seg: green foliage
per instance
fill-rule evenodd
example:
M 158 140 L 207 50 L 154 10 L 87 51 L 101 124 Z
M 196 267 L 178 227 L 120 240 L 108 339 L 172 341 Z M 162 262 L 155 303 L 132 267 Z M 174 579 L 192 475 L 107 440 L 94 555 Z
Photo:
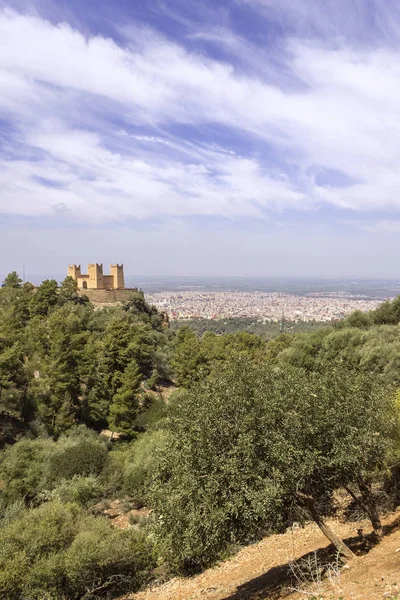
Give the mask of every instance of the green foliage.
M 87 507 L 95 501 L 100 499 L 104 492 L 104 491 L 100 478 L 93 475 L 87 476 L 75 475 L 70 479 L 62 479 L 50 493 L 46 491 L 43 493 L 44 499 L 57 499 L 64 504 L 69 503 L 76 503 L 82 506 Z
M 31 305 L 31 312 L 33 316 L 46 317 L 53 306 L 54 307 L 58 301 L 58 285 L 57 281 L 53 279 L 54 280 L 46 280 L 37 288 L 35 293 L 32 298 Z
M 75 504 L 63 505 L 56 501 L 28 511 L 20 518 L 4 524 L 0 529 L 0 599 L 11 600 L 25 598 L 72 600 L 86 598 L 107 597 L 129 590 L 134 591 L 147 579 L 154 562 L 151 548 L 142 534 L 132 531 L 123 532 L 113 529 L 107 520 L 101 517 L 86 516 Z
M 241 360 L 224 367 L 219 374 L 214 373 L 210 378 L 181 396 L 175 405 L 159 476 L 152 489 L 151 502 L 158 515 L 157 538 L 161 552 L 175 569 L 188 571 L 211 564 L 232 544 L 247 540 L 261 531 L 270 523 L 277 528 L 284 518 L 279 478 L 268 472 L 268 433 L 265 429 L 259 398 L 254 395 L 254 370 L 247 361 Z
M 377 378 L 359 371 L 349 371 L 342 365 L 324 368 L 312 373 L 300 368 L 268 366 L 256 367 L 243 357 L 217 368 L 208 379 L 182 396 L 171 414 L 169 432 L 164 459 L 152 491 L 152 503 L 159 517 L 157 533 L 161 551 L 177 569 L 189 570 L 208 565 L 221 556 L 231 544 L 246 541 L 265 529 L 279 530 L 300 498 L 299 493 L 310 495 L 318 502 L 325 501 L 334 488 L 343 485 L 368 482 L 372 474 L 383 467 L 391 445 L 394 422 L 394 408 L 392 397 Z
M 168 319 L 145 301 L 143 293 L 137 290 L 124 306 L 97 310 L 77 292 L 75 280 L 66 277 L 59 289 L 54 281 L 45 281 L 35 290 L 12 273 L 0 290 L 0 411 L 32 434 L 52 437 L 20 440 L 0 454 L 0 598 L 104 598 L 144 582 L 154 560 L 146 539 L 132 532 L 116 532 L 106 520 L 88 516 L 85 510 L 102 497 L 113 498 L 125 493 L 153 508 L 156 519 L 155 534 L 161 555 L 177 570 L 188 571 L 209 565 L 235 545 L 287 526 L 305 493 L 314 499 L 319 510 L 328 505 L 333 488 L 350 484 L 365 500 L 374 477 L 398 462 L 400 453 L 390 385 L 400 386 L 400 298 L 367 314 L 356 312 L 341 323 L 306 333 L 279 333 L 265 323 L 264 339 L 254 333 L 264 324 L 227 322 L 221 330 L 207 331 L 200 322 L 201 338 L 189 327 L 182 327 L 175 333 L 168 329 Z M 121 439 L 109 444 L 81 423 L 99 430 L 105 426 L 132 438 L 142 432 L 134 443 Z M 179 386 L 166 404 L 160 384 L 171 385 L 172 379 Z M 34 540 L 34 531 L 44 539 Z
M 113 529 L 110 524 L 103 519 L 93 517 L 87 519 L 65 554 L 65 571 L 69 586 L 74 592 L 76 597 L 80 597 L 86 592 L 86 597 L 90 597 L 90 592 L 94 597 L 101 595 L 119 592 L 137 590 L 149 576 L 150 569 L 154 566 L 154 559 L 150 545 L 142 533 L 131 531 L 120 531 Z M 89 594 L 85 591 L 89 589 Z
M 38 439 L 34 440 L 24 439 L 9 447 L 0 454 L 0 478 L 3 482 L 3 489 L 0 495 L 3 506 L 6 506 L 18 500 L 24 500 L 28 503 L 35 499 L 36 495 L 43 487 L 43 474 L 45 462 L 47 458 L 53 450 L 54 444 L 51 440 Z
M 167 446 L 168 432 L 160 429 L 143 434 L 133 445 L 126 458 L 124 478 L 124 491 L 135 499 L 136 502 L 143 504 L 146 502 L 148 489 L 151 482 L 157 472 Z
M 167 314 L 159 312 L 156 307 L 148 304 L 145 299 L 144 294 L 141 290 L 135 290 L 124 304 L 123 309 L 127 312 L 138 317 L 143 322 L 150 325 L 152 329 L 161 331 L 167 327 L 169 323 Z
M 35 289 L 31 284 L 23 284 L 14 272 L 9 275 L 0 291 L 0 410 L 27 424 L 33 420 L 42 425 L 48 434 L 57 436 L 79 422 L 97 428 L 105 428 L 110 414 L 118 429 L 128 430 L 135 417 L 140 398 L 136 388 L 136 376 L 132 376 L 132 363 L 137 362 L 141 381 L 148 381 L 147 387 L 156 387 L 160 381 L 167 381 L 170 376 L 168 320 L 145 302 L 143 292 L 136 292 L 124 307 L 110 307 L 97 312 L 87 299 L 79 294 L 74 280 L 68 276 L 58 288 L 56 280 L 47 280 Z
M 135 420 L 139 406 L 139 394 L 141 375 L 140 377 L 139 367 L 134 359 L 126 368 L 123 374 L 121 384 L 112 399 L 108 420 L 111 430 L 126 434 L 132 434 Z
M 140 431 L 147 431 L 159 428 L 164 426 L 165 419 L 167 416 L 168 408 L 164 400 L 158 395 L 147 393 L 143 400 L 141 410 L 135 422 L 135 428 Z
M 122 489 L 123 485 L 127 452 L 126 444 L 120 444 L 113 448 L 111 452 L 108 453 L 103 469 L 99 477 L 100 482 L 104 492 L 104 496 L 108 498 L 117 496 Z
M 76 475 L 87 476 L 94 475 L 98 475 L 101 471 L 104 465 L 107 453 L 107 448 L 105 442 L 96 434 L 82 426 L 71 431 L 66 435 L 60 437 L 51 454 L 47 457 L 45 475 L 47 484 L 51 484 L 58 481 L 71 478 Z
M 62 436 L 56 443 L 50 439 L 22 440 L 5 450 L 0 456 L 0 478 L 3 482 L 3 490 L 0 494 L 0 502 L 5 507 L 18 500 L 24 500 L 27 504 L 40 502 L 51 496 L 51 490 L 69 480 L 73 479 L 77 476 L 86 477 L 99 474 L 102 470 L 105 463 L 107 452 L 106 443 L 96 434 L 83 427 L 71 431 L 68 436 Z M 80 484 L 75 478 L 75 483 L 78 488 Z
M 67 276 L 61 283 L 60 287 L 58 291 L 58 304 L 61 305 L 71 302 L 75 304 L 86 304 L 90 302 L 87 296 L 79 294 L 77 281 L 71 276 Z
M 3 286 L 5 287 L 14 288 L 20 288 L 22 285 L 22 280 L 18 275 L 16 271 L 13 271 L 7 275 L 3 282 Z
M 34 591 L 36 580 L 38 579 L 35 567 L 39 567 L 41 576 L 45 577 L 42 585 L 44 592 L 53 592 L 57 595 L 61 590 L 61 577 L 56 576 L 54 557 L 69 546 L 77 533 L 76 514 L 74 510 L 57 503 L 53 503 L 27 512 L 18 520 L 14 520 L 0 528 L 0 598 L 10 600 L 19 600 L 21 596 L 30 597 L 39 590 Z M 46 572 L 43 566 L 51 559 Z
M 369 326 L 373 323 L 373 319 L 371 318 L 371 314 L 356 310 L 344 320 L 345 326 L 352 327 L 356 327 L 361 329 L 370 327 Z
M 265 359 L 266 343 L 259 337 L 242 331 L 231 335 L 219 336 L 207 331 L 200 340 L 190 327 L 185 326 L 179 329 L 173 344 L 174 350 L 171 360 L 171 364 L 177 385 L 188 388 L 206 378 L 217 363 L 223 363 L 239 355 L 245 355 L 249 357 L 255 362 L 261 362 Z
M 244 332 L 256 335 L 268 340 L 272 339 L 281 334 L 281 323 L 277 321 L 267 321 L 263 319 L 252 317 L 233 317 L 217 319 L 197 318 L 175 320 L 171 321 L 171 328 L 174 332 L 182 327 L 189 327 L 201 337 L 207 331 L 220 335 L 229 334 L 233 334 L 239 332 Z M 315 321 L 285 321 L 284 326 L 285 333 L 293 334 L 313 331 L 322 327 L 327 326 L 327 323 Z
M 89 334 L 87 330 L 88 314 L 86 308 L 68 304 L 53 311 L 48 318 L 39 323 L 33 321 L 30 325 L 27 332 L 30 338 L 32 365 L 38 367 L 36 371 L 37 377 L 32 378 L 30 384 L 30 391 L 35 400 L 38 415 L 51 434 L 59 434 L 77 421 L 82 409 L 82 380 L 88 380 L 90 366 L 86 363 L 90 357 L 87 346 Z

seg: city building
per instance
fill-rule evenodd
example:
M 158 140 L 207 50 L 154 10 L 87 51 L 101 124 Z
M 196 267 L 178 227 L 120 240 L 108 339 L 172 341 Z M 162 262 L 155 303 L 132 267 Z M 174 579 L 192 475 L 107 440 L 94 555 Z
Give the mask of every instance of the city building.
M 123 266 L 123 264 L 119 265 L 118 264 L 110 265 L 110 275 L 103 275 L 103 265 L 101 264 L 93 263 L 88 265 L 88 274 L 81 274 L 81 265 L 68 265 L 68 276 L 70 276 L 77 281 L 78 287 L 79 289 L 106 290 L 121 290 L 125 289 Z

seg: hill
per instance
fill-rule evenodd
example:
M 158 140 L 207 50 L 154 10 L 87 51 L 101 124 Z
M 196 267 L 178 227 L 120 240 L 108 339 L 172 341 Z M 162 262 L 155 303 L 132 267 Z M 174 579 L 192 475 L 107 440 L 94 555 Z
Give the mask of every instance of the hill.
M 384 520 L 386 534 L 381 543 L 373 547 L 366 553 L 365 543 L 371 530 L 367 521 L 347 522 L 343 524 L 336 519 L 333 526 L 359 556 L 339 570 L 334 550 L 325 544 L 326 539 L 314 523 L 307 524 L 305 528 L 291 529 L 284 534 L 270 536 L 239 551 L 236 556 L 192 578 L 176 578 L 161 585 L 136 594 L 124 596 L 124 600 L 274 600 L 282 598 L 297 600 L 304 598 L 338 600 L 376 600 L 381 599 L 398 600 L 400 596 L 400 508 Z M 318 569 L 328 565 L 328 573 L 320 577 Z M 357 534 L 362 528 L 364 539 Z

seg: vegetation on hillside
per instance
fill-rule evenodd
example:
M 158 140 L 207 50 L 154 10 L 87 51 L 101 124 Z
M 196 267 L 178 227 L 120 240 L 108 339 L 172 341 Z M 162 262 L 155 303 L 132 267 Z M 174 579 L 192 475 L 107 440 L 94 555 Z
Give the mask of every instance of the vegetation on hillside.
M 400 327 L 400 298 L 369 313 L 353 313 L 344 321 L 307 332 L 261 335 L 233 328 L 229 333 L 195 330 L 188 324 L 172 330 L 166 316 L 149 305 L 139 290 L 124 304 L 96 310 L 85 296 L 79 295 L 74 280 L 67 277 L 61 285 L 50 279 L 35 288 L 11 272 L 0 292 L 0 599 L 111 598 L 126 590 L 135 590 L 152 578 L 156 564 L 169 572 L 193 572 L 217 561 L 236 547 L 301 520 L 313 519 L 344 555 L 351 552 L 326 524 L 334 491 L 344 487 L 372 523 L 378 539 L 382 534 L 377 488 L 387 507 L 400 503 Z M 125 532 L 113 527 L 102 508 L 116 500 L 152 510 L 144 521 L 133 521 Z
M 231 317 L 227 318 L 209 319 L 201 317 L 197 318 L 171 320 L 171 329 L 175 331 L 183 326 L 187 325 L 201 337 L 207 331 L 218 334 L 229 334 L 243 331 L 243 332 L 254 334 L 269 340 L 284 332 L 292 334 L 303 332 L 310 332 L 325 326 L 329 326 L 329 323 L 314 321 L 292 321 L 285 319 L 278 321 L 274 321 L 251 317 Z

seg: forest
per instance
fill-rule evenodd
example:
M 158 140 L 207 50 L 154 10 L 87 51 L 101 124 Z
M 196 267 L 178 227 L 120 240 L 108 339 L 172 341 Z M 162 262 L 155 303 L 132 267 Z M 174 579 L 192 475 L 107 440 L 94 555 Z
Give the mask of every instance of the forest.
M 327 325 L 325 322 L 311 321 L 292 321 L 283 319 L 279 322 L 275 321 L 271 321 L 253 317 L 234 317 L 214 319 L 200 318 L 182 319 L 172 320 L 170 325 L 173 331 L 180 329 L 182 326 L 187 325 L 199 335 L 201 335 L 208 331 L 219 334 L 243 332 L 252 333 L 257 335 L 266 339 L 270 339 L 284 332 L 292 333 L 309 332 Z
M 377 542 L 382 536 L 381 513 L 400 505 L 400 297 L 368 313 L 356 312 L 332 326 L 312 326 L 310 331 L 256 332 L 248 325 L 230 323 L 227 330 L 206 331 L 201 324 L 171 326 L 167 316 L 148 304 L 139 289 L 122 305 L 96 309 L 85 296 L 79 294 L 73 279 L 43 281 L 38 287 L 22 282 L 15 271 L 7 276 L 0 291 L 0 599 L 65 600 L 69 599 L 114 598 L 125 592 L 133 592 L 157 579 L 196 573 L 235 552 L 240 546 L 285 529 L 295 522 L 313 520 L 344 557 L 353 553 L 325 522 L 333 510 L 333 494 L 339 489 L 346 489 L 359 509 L 370 519 Z M 116 528 L 104 510 L 117 501 L 134 507 L 127 528 Z

